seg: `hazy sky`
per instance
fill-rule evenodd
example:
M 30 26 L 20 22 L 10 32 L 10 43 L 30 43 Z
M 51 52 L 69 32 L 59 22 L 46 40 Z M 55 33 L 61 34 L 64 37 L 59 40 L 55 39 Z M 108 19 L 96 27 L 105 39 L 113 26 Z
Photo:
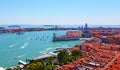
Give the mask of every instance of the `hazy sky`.
M 76 24 L 80 25 L 86 23 L 93 25 L 98 25 L 102 24 L 109 25 L 113 24 L 114 25 L 120 25 L 120 0 L 0 0 L 0 24 Z

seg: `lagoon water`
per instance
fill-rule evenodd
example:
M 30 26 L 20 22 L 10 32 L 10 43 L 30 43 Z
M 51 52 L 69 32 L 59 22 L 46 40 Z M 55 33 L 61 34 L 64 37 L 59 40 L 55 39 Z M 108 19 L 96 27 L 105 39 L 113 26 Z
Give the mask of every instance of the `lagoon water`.
M 1 53 L 0 60 L 0 68 L 1 66 L 4 67 L 9 67 L 17 65 L 19 59 L 20 60 L 26 61 L 26 59 L 33 58 L 33 57 L 42 55 L 47 52 L 50 52 L 56 49 L 57 48 L 62 47 L 66 48 L 68 47 L 72 47 L 76 44 L 80 44 L 84 42 L 82 41 L 67 41 L 55 42 L 51 42 L 53 34 L 54 33 L 56 33 L 58 35 L 63 35 L 65 34 L 67 30 L 66 31 L 62 31 L 58 30 L 60 31 L 41 31 L 27 32 L 23 33 L 25 34 L 19 35 L 14 34 L 8 33 L 10 34 L 0 34 L 0 55 Z

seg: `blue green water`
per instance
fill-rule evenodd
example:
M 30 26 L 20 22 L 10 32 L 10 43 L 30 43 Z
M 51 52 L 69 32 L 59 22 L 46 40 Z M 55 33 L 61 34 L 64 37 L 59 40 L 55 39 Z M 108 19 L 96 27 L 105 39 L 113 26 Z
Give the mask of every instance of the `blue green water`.
M 36 56 L 42 55 L 47 52 L 52 51 L 59 47 L 65 47 L 63 48 L 72 47 L 76 44 L 80 44 L 84 41 L 71 41 L 55 42 L 51 42 L 53 34 L 54 33 L 56 33 L 58 35 L 63 35 L 67 32 L 65 31 L 36 31 L 34 32 L 26 32 L 22 35 L 10 34 L 12 33 L 6 34 L 0 34 L 0 55 L 1 53 L 0 58 L 0 68 L 1 66 L 4 67 L 9 67 L 17 65 L 19 59 L 20 60 L 27 61 L 25 60 Z M 15 59 L 16 57 L 20 57 L 16 59 Z

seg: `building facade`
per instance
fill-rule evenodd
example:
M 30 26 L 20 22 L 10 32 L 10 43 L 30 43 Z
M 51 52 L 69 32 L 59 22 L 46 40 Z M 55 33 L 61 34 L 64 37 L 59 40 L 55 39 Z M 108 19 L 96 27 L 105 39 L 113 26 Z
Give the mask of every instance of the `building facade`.
M 83 34 L 82 35 L 83 38 L 91 38 L 92 37 L 90 31 L 90 30 L 87 25 L 87 24 L 86 22 L 85 26 L 82 31 Z

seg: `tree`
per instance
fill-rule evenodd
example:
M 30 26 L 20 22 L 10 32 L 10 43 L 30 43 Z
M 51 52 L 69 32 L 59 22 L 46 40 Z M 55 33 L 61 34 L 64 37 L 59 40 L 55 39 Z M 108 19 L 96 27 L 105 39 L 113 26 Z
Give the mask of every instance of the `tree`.
M 61 65 L 65 64 L 71 60 L 71 58 L 69 57 L 71 57 L 66 50 L 63 50 L 59 52 L 58 57 L 58 61 L 60 62 L 60 66 Z
M 83 57 L 83 53 L 79 50 L 72 50 L 71 52 L 73 57 L 74 56 L 77 58 L 81 57 L 82 55 Z
M 22 70 L 22 69 L 18 67 L 14 69 L 12 70 Z
M 64 59 L 64 57 L 68 55 L 67 51 L 65 50 L 61 50 L 58 55 L 58 61 L 60 61 Z
M 52 61 L 56 59 L 53 57 L 49 57 L 43 61 L 47 64 L 52 64 Z
M 38 69 L 39 69 L 43 68 L 44 64 L 43 66 L 42 62 L 37 62 L 39 63 L 36 63 Z
M 59 62 L 55 62 L 54 65 L 59 65 L 60 63 Z
M 53 65 L 46 65 L 44 68 L 44 70 L 52 70 L 56 67 Z
M 25 70 L 41 70 L 43 68 L 43 64 L 40 62 L 36 62 L 38 63 L 32 63 L 28 65 L 27 65 Z
M 9 69 L 5 69 L 8 70 L 13 70 L 11 68 L 7 68 Z

